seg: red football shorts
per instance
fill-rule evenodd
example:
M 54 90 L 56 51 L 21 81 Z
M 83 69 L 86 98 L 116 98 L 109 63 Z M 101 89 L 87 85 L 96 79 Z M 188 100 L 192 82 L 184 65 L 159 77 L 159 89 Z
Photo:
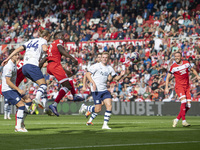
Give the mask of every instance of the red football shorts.
M 25 77 L 22 72 L 22 66 L 21 68 L 17 70 L 17 74 L 16 83 L 17 88 L 22 81 L 23 81 Z
M 186 97 L 187 100 L 190 100 L 191 98 L 190 90 L 190 86 L 188 85 L 183 85 L 175 87 L 175 90 L 179 98 L 180 99 L 184 97 Z
M 47 68 L 47 72 L 51 75 L 55 76 L 55 78 L 59 81 L 57 82 L 62 83 L 68 80 L 68 77 L 63 68 L 61 64 L 55 63 L 54 62 L 50 62 L 49 64 L 48 62 Z

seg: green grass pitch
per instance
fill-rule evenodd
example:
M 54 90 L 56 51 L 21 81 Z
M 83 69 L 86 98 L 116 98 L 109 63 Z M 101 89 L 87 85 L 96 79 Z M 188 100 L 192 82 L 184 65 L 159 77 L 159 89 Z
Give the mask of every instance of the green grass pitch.
M 187 149 L 198 150 L 200 149 L 200 117 L 196 116 L 188 116 L 187 120 L 192 126 L 187 128 L 182 126 L 180 120 L 176 128 L 172 128 L 172 120 L 176 117 L 172 116 L 112 116 L 110 120 L 109 125 L 113 130 L 102 130 L 103 116 L 98 116 L 93 122 L 95 126 L 86 126 L 87 119 L 82 115 L 61 115 L 60 117 L 41 115 L 28 115 L 25 122 L 28 133 L 18 133 L 14 132 L 14 116 L 12 116 L 12 120 L 3 120 L 3 115 L 1 115 L 0 124 L 0 149 L 5 150 L 51 150 L 76 149 L 81 150 L 85 149 L 89 150 L 93 149 L 98 150 L 122 150 L 126 149 L 135 150 L 183 150 Z

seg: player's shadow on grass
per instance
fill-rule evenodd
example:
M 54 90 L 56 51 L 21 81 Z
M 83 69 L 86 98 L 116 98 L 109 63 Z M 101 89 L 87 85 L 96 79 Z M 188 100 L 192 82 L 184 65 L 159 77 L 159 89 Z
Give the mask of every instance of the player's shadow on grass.
M 200 125 L 192 125 L 188 127 L 183 127 L 186 128 L 200 128 Z
M 80 134 L 87 135 L 92 135 L 102 133 L 107 131 L 111 131 L 109 130 L 102 130 L 100 127 L 99 130 L 81 130 L 83 131 L 77 130 L 61 130 L 56 133 L 63 134 L 69 134 L 67 135 L 72 134 L 70 135 L 78 134 L 76 135 Z M 81 132 L 78 132 L 79 131 Z
M 32 128 L 27 130 L 30 131 L 37 131 L 48 130 L 51 129 L 49 130 L 55 129 L 55 130 L 59 128 L 56 127 L 49 127 L 45 128 Z M 64 127 L 67 128 L 69 127 Z M 62 128 L 63 128 L 63 127 L 62 126 Z
M 114 129 L 117 128 L 121 128 L 134 127 L 139 127 L 139 125 L 135 125 L 131 123 L 130 124 L 126 124 L 126 126 L 117 124 L 111 124 L 113 123 L 109 124 L 109 128 L 110 127 Z

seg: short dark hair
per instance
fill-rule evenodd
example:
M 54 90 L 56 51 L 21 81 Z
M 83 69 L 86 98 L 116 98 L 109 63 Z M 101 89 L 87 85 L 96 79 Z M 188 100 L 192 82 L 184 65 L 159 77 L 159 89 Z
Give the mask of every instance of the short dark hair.
M 182 58 L 182 53 L 178 51 L 176 51 L 174 55 L 178 53 L 181 55 Z
M 54 39 L 55 39 L 57 35 L 61 33 L 61 31 L 59 31 L 54 34 Z

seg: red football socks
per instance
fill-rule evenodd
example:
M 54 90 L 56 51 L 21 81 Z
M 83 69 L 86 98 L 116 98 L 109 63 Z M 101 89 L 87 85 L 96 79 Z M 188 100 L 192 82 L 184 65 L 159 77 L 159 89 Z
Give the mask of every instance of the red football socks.
M 58 94 L 58 95 L 54 101 L 57 103 L 59 103 L 61 99 L 65 96 L 66 92 L 63 88 L 61 88 Z

